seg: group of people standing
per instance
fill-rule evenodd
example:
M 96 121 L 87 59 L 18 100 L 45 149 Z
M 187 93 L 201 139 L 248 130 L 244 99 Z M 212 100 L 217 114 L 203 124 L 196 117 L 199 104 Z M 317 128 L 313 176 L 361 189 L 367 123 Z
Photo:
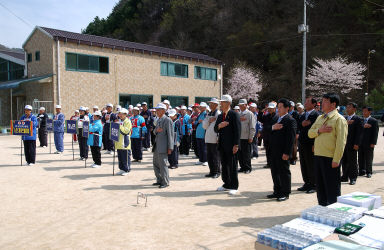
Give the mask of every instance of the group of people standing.
M 346 116 L 342 116 L 337 109 L 340 104 L 339 95 L 330 92 L 322 97 L 321 104 L 313 97 L 306 98 L 304 105 L 294 103 L 284 98 L 277 101 L 268 103 L 264 109 L 260 110 L 255 103 L 248 103 L 246 99 L 240 99 L 236 109 L 231 109 L 232 99 L 230 95 L 223 95 L 220 100 L 215 98 L 189 107 L 183 105 L 173 109 L 167 99 L 149 111 L 147 103 L 143 102 L 135 107 L 130 105 L 127 109 L 117 106 L 114 113 L 112 104 L 108 104 L 100 112 L 97 106 L 93 106 L 93 114 L 89 113 L 88 108 L 80 107 L 71 118 L 77 121 L 77 139 L 80 151 L 80 160 L 86 160 L 88 156 L 88 146 L 90 146 L 94 163 L 92 167 L 97 168 L 101 167 L 101 149 L 103 144 L 107 154 L 117 151 L 120 171 L 118 174 L 125 176 L 130 172 L 131 156 L 134 162 L 141 162 L 144 151 L 149 150 L 152 143 L 153 163 L 156 180 L 154 184 L 162 188 L 169 186 L 169 169 L 178 168 L 179 157 L 187 157 L 192 148 L 198 160 L 196 164 L 210 167 L 206 177 L 217 178 L 221 176 L 224 183 L 216 191 L 228 191 L 232 195 L 236 194 L 239 186 L 238 173 L 248 174 L 252 172 L 251 159 L 258 157 L 258 143 L 264 142 L 267 161 L 265 168 L 270 168 L 273 184 L 273 193 L 266 197 L 282 201 L 288 200 L 291 192 L 291 176 L 290 165 L 295 165 L 299 151 L 301 171 L 304 185 L 297 190 L 309 193 L 317 193 L 319 205 L 326 205 L 336 202 L 336 198 L 340 193 L 341 182 L 349 181 L 351 185 L 355 184 L 358 176 L 372 177 L 372 165 L 374 148 L 377 142 L 378 132 L 378 121 L 370 116 L 372 108 L 362 107 L 363 118 L 356 115 L 358 107 L 356 103 L 347 103 Z M 31 113 L 32 107 L 27 105 L 22 120 L 31 120 L 35 129 L 39 125 L 38 133 L 41 147 L 47 147 L 46 121 L 48 117 L 45 113 L 45 109 L 41 108 L 37 118 Z M 64 116 L 61 112 L 61 106 L 57 104 L 53 122 L 54 140 L 58 155 L 63 152 Z M 35 163 L 36 145 L 36 132 L 34 128 L 34 135 L 29 137 L 23 137 L 27 162 L 30 166 Z M 114 142 L 110 136 L 112 123 L 119 123 L 119 140 Z M 82 130 L 84 121 L 89 122 L 89 138 L 83 136 Z

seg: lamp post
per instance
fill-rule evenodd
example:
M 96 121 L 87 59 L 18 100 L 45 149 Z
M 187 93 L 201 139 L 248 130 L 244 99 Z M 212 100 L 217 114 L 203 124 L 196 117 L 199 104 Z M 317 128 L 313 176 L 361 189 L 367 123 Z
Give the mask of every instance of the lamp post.
M 369 90 L 369 73 L 370 59 L 370 55 L 375 53 L 377 51 L 373 50 L 370 50 L 369 48 L 368 52 L 367 61 L 367 72 L 366 87 L 366 96 L 368 96 Z
M 306 79 L 306 48 L 307 32 L 309 31 L 307 23 L 306 12 L 307 4 L 308 4 L 307 0 L 304 0 L 304 10 L 303 8 L 304 14 L 304 23 L 299 25 L 298 28 L 298 33 L 303 33 L 303 46 L 302 65 L 302 87 L 301 91 L 302 103 L 306 102 L 305 101 Z

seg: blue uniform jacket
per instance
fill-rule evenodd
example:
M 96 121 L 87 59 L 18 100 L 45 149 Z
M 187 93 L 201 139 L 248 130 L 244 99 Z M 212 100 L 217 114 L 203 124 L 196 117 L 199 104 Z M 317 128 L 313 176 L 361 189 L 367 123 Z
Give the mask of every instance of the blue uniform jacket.
M 147 131 L 146 127 L 145 120 L 141 115 L 137 115 L 130 118 L 132 125 L 132 131 L 131 138 L 139 138 L 143 137 L 146 133 Z
M 181 123 L 182 129 L 182 135 L 189 135 L 191 132 L 192 128 L 192 124 L 190 122 L 189 124 L 190 116 L 186 114 L 184 116 L 180 116 L 179 119 Z
M 182 134 L 181 124 L 180 120 L 176 119 L 173 123 L 174 132 L 176 133 L 175 140 L 175 144 L 176 146 L 176 142 L 181 142 L 181 138 Z
M 37 119 L 35 115 L 31 114 L 30 117 L 26 117 L 25 113 L 21 118 L 20 120 L 27 120 L 32 122 L 33 126 L 33 136 L 22 136 L 22 140 L 36 140 L 36 129 L 38 125 L 38 123 Z
M 93 115 L 89 113 L 88 114 L 88 115 L 90 123 L 93 123 Z
M 89 146 L 97 146 L 101 147 L 102 143 L 102 139 L 103 127 L 101 121 L 102 120 L 96 120 L 92 123 L 90 123 L 89 128 L 89 134 L 88 138 L 87 143 Z
M 205 129 L 203 128 L 203 124 L 202 122 L 205 118 L 207 115 L 206 111 L 200 113 L 198 117 L 195 122 L 196 128 L 196 138 L 200 139 L 204 139 L 205 137 Z M 201 120 L 201 123 L 198 122 Z
M 53 128 L 54 132 L 64 132 L 65 117 L 64 114 L 60 113 L 54 116 L 53 123 Z M 57 118 L 56 120 L 54 119 Z

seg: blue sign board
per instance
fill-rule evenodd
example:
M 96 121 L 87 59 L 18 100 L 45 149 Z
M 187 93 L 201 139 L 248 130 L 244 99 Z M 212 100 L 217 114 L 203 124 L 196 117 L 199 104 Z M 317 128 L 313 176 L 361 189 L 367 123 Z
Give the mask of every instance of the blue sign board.
M 53 130 L 53 120 L 51 119 L 47 119 L 46 125 L 47 131 L 52 132 Z
M 89 122 L 87 121 L 83 121 L 83 132 L 82 136 L 86 138 L 88 138 L 89 130 Z
M 76 134 L 77 132 L 77 121 L 75 120 L 66 120 L 65 123 L 66 133 L 72 134 Z
M 30 121 L 12 120 L 11 121 L 11 134 L 14 135 L 29 136 L 33 136 L 33 123 Z
M 116 123 L 114 122 L 110 124 L 110 140 L 117 141 L 119 141 L 119 135 L 120 127 L 120 123 Z

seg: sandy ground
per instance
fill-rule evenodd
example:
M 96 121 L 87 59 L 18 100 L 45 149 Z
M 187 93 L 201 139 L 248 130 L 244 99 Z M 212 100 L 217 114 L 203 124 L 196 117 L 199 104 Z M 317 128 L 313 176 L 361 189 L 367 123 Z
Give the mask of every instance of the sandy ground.
M 191 157 L 180 160 L 180 168 L 170 171 L 171 187 L 164 189 L 159 189 L 151 185 L 154 181 L 151 153 L 146 152 L 142 163 L 133 165 L 129 176 L 112 176 L 112 155 L 102 155 L 103 165 L 100 169 L 84 168 L 84 162 L 78 160 L 78 146 L 75 145 L 75 161 L 72 160 L 71 141 L 70 135 L 65 135 L 65 151 L 63 155 L 49 154 L 49 148 L 37 148 L 37 163 L 34 167 L 20 166 L 20 138 L 16 136 L 0 136 L 1 159 L 0 166 L 0 249 L 198 249 L 254 249 L 257 231 L 274 225 L 286 222 L 298 216 L 304 208 L 316 205 L 317 201 L 315 194 L 303 194 L 295 190 L 288 201 L 281 203 L 264 198 L 272 189 L 270 170 L 261 168 L 266 162 L 263 150 L 259 159 L 252 161 L 254 170 L 250 175 L 239 174 L 240 189 L 239 195 L 233 196 L 215 191 L 217 187 L 222 185 L 221 179 L 203 178 L 208 171 L 208 167 L 194 165 L 195 160 Z M 375 154 L 373 179 L 359 178 L 355 186 L 342 184 L 342 193 L 362 191 L 384 195 L 384 142 L 381 129 L 379 141 Z M 292 186 L 294 190 L 303 184 L 299 165 L 292 166 Z M 148 207 L 144 207 L 143 203 L 137 204 L 138 191 L 148 195 Z

